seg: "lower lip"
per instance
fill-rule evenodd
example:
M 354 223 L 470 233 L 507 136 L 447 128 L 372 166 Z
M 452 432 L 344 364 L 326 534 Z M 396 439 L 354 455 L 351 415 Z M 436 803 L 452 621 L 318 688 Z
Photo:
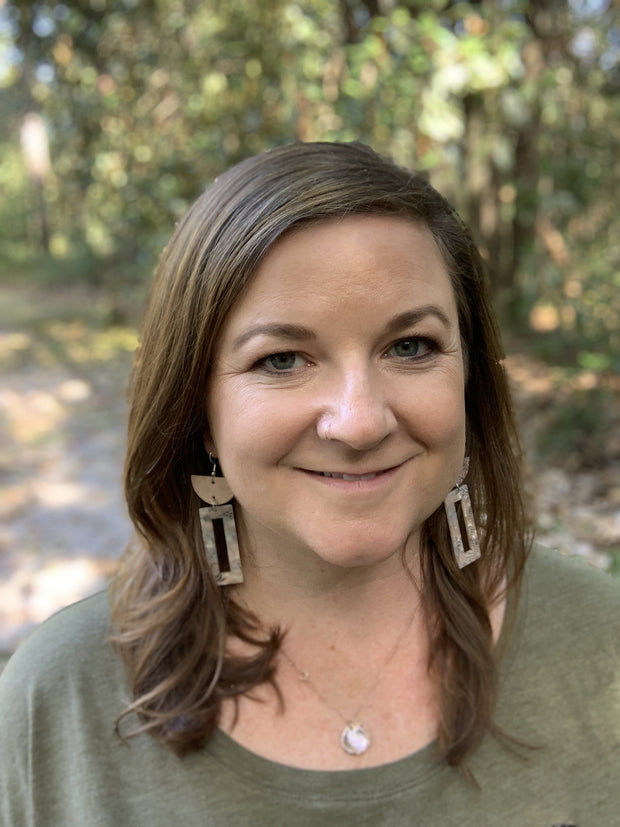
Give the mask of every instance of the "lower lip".
M 303 472 L 324 485 L 332 489 L 349 492 L 371 492 L 381 488 L 390 482 L 393 478 L 398 470 L 403 465 L 400 465 L 381 472 L 372 478 L 366 479 L 347 480 L 342 478 L 325 476 L 315 472 L 305 471 Z

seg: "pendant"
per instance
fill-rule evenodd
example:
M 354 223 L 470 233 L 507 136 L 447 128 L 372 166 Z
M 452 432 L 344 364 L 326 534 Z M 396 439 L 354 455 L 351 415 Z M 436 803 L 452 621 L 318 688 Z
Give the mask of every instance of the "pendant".
M 351 755 L 362 755 L 369 747 L 371 742 L 368 734 L 362 725 L 358 723 L 348 723 L 343 730 L 341 736 L 341 745 L 345 752 Z

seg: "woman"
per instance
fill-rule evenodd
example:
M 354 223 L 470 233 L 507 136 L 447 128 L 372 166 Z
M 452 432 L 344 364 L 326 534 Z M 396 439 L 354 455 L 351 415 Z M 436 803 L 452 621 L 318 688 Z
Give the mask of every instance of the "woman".
M 505 825 L 612 825 L 618 761 L 618 588 L 609 578 L 540 551 L 531 554 L 522 500 L 519 456 L 499 340 L 475 246 L 454 211 L 427 182 L 356 144 L 297 144 L 247 160 L 220 177 L 191 208 L 164 252 L 154 284 L 134 369 L 125 492 L 139 540 L 125 555 L 109 596 L 88 599 L 47 622 L 15 656 L 2 680 L 2 813 L 6 824 L 224 825 L 344 824 Z

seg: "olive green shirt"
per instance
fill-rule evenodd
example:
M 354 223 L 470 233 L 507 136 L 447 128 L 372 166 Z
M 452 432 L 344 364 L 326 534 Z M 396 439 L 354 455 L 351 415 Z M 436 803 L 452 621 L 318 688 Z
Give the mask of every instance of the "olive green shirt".
M 63 610 L 37 630 L 12 659 L 0 679 L 0 824 L 4 827 L 169 827 L 178 823 L 184 827 L 344 825 L 419 825 L 423 827 L 619 827 L 620 815 L 620 583 L 582 563 L 539 549 L 529 562 L 519 612 L 504 653 L 497 721 L 511 734 L 539 747 L 515 753 L 488 736 L 469 762 L 479 786 L 475 787 L 437 757 L 434 743 L 404 759 L 376 768 L 336 772 L 300 770 L 273 763 L 247 751 L 219 732 L 205 749 L 181 759 L 146 734 L 121 745 L 113 734 L 113 722 L 124 705 L 127 693 L 122 670 L 107 641 L 109 618 L 105 593 Z

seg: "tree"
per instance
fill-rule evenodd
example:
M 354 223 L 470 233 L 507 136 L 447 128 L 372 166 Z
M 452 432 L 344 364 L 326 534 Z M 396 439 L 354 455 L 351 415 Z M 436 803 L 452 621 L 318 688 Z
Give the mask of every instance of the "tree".
M 26 112 L 40 112 L 49 127 L 54 176 L 47 181 L 52 255 L 88 254 L 89 273 L 109 282 L 144 277 L 180 214 L 219 171 L 247 155 L 288 140 L 362 140 L 404 164 L 421 168 L 458 205 L 472 226 L 487 259 L 498 303 L 523 316 L 541 299 L 556 308 L 557 325 L 593 341 L 620 320 L 609 290 L 618 256 L 613 171 L 618 133 L 619 30 L 616 9 L 606 0 L 471 2 L 372 0 L 270 0 L 269 4 L 242 0 L 78 0 L 70 4 L 32 0 L 8 0 L 3 8 L 5 47 L 15 60 L 3 81 L 12 98 L 0 143 L 7 150 L 0 164 L 0 175 L 26 203 L 15 172 L 15 137 Z M 5 226 L 17 238 L 15 209 L 9 204 Z

